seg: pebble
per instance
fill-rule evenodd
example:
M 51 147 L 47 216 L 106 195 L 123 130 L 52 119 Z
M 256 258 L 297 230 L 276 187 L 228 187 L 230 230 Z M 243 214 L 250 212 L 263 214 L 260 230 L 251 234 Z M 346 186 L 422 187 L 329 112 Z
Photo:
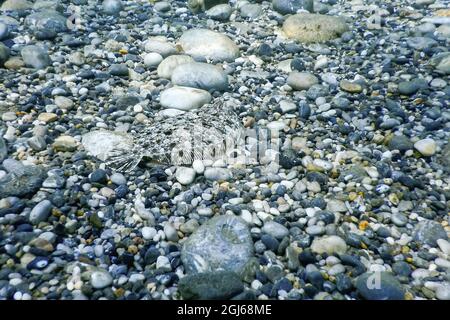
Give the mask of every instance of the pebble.
M 188 185 L 192 183 L 195 179 L 196 175 L 196 171 L 194 169 L 186 167 L 178 167 L 175 175 L 177 180 L 177 181 L 183 185 Z
M 294 39 L 303 43 L 320 42 L 328 41 L 337 37 L 350 29 L 342 18 L 333 16 L 307 13 L 298 13 L 293 15 L 292 15 L 285 20 L 283 24 L 283 30 L 287 37 Z
M 433 139 L 429 138 L 425 139 L 423 139 L 418 141 L 414 144 L 414 148 L 418 151 L 424 156 L 428 157 L 434 155 L 436 152 L 436 143 Z
M 181 110 L 184 111 L 189 111 L 195 109 L 197 109 L 210 102 L 212 98 L 210 92 L 203 90 L 194 88 L 179 86 L 174 86 L 174 87 L 167 89 L 161 93 L 160 102 L 164 108 Z
M 232 9 L 230 5 L 228 4 L 220 4 L 215 6 L 214 6 L 209 9 L 205 12 L 207 16 L 211 18 L 212 19 L 220 21 L 228 21 L 232 13 Z
M 389 273 L 385 272 L 377 272 L 373 273 L 365 273 L 361 275 L 357 278 L 356 285 L 358 292 L 364 299 L 371 300 L 404 300 L 405 292 L 402 286 L 396 278 Z
M 194 299 L 197 300 L 228 299 L 238 294 L 244 290 L 244 286 L 240 278 L 236 273 L 227 271 L 219 271 L 215 272 L 207 272 L 193 275 L 189 275 L 181 279 L 178 286 L 181 294 L 184 299 L 190 300 Z
M 433 247 L 436 246 L 438 239 L 442 239 L 447 240 L 448 238 L 447 234 L 444 228 L 438 223 L 434 221 L 430 220 L 425 220 L 418 223 L 415 227 L 413 232 L 413 236 L 414 240 L 419 242 Z
M 107 287 L 111 285 L 113 281 L 113 279 L 111 275 L 105 270 L 99 270 L 92 272 L 92 273 L 90 277 L 90 282 L 93 288 L 96 289 L 102 289 Z
M 173 71 L 171 78 L 173 85 L 202 89 L 208 91 L 212 90 L 225 91 L 228 89 L 228 79 L 225 73 L 217 66 L 205 63 L 193 62 L 182 64 L 177 66 Z
M 24 47 L 21 51 L 21 55 L 24 62 L 27 66 L 37 69 L 43 69 L 47 67 L 51 64 L 51 60 L 46 50 L 40 46 L 34 45 L 29 45 Z
M 117 15 L 121 12 L 123 8 L 123 4 L 121 0 L 104 0 L 102 3 L 103 12 L 109 15 Z
M 310 73 L 306 72 L 299 72 L 295 71 L 290 73 L 287 79 L 287 84 L 293 88 L 295 90 L 307 90 L 313 86 L 314 84 L 318 84 L 318 78 L 314 75 Z
M 154 52 L 149 53 L 145 54 L 144 59 L 144 63 L 146 66 L 151 68 L 156 67 L 163 61 L 163 57 L 158 53 Z
M 331 255 L 336 254 L 344 254 L 347 250 L 347 245 L 344 239 L 337 236 L 331 235 L 333 236 L 324 236 L 320 238 L 315 238 L 311 245 L 311 250 L 316 253 L 320 254 L 327 253 Z
M 209 221 L 199 227 L 183 244 L 181 252 L 181 258 L 187 273 L 197 273 L 211 271 L 211 272 L 220 269 L 240 273 L 244 272 L 246 267 L 253 255 L 253 242 L 246 222 L 240 218 L 235 216 L 219 216 L 210 219 Z M 216 236 L 220 233 L 220 237 Z
M 192 30 L 185 31 L 179 40 L 179 42 L 185 53 L 195 58 L 197 57 L 219 61 L 224 61 L 233 62 L 240 54 L 238 46 L 228 37 L 226 35 L 205 29 L 190 29 Z
M 48 200 L 42 200 L 42 201 L 35 205 L 33 209 L 31 210 L 29 219 L 31 223 L 36 225 L 46 220 L 49 216 L 52 208 L 52 203 Z
M 287 228 L 280 224 L 276 222 L 272 221 L 267 221 L 261 229 L 261 231 L 270 235 L 280 240 L 284 238 L 285 236 L 289 235 L 289 231 Z
M 272 5 L 274 10 L 284 15 L 289 14 L 295 14 L 300 9 L 306 10 L 310 12 L 313 12 L 314 2 L 313 0 L 292 0 L 294 1 L 286 0 L 272 0 Z

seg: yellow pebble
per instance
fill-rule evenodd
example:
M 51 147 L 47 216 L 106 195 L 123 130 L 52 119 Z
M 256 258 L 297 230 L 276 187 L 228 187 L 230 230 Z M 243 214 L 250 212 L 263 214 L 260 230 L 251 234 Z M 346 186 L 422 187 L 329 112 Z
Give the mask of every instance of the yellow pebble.
M 364 220 L 360 222 L 359 224 L 359 228 L 362 232 L 363 231 L 369 226 L 369 222 L 365 220 Z
M 356 192 L 350 192 L 349 195 L 349 200 L 351 201 L 355 201 L 353 200 L 357 199 L 358 196 Z
M 128 53 L 129 52 L 125 49 L 120 49 L 119 52 L 120 54 L 124 55 Z
M 403 246 L 402 249 L 402 253 L 405 254 L 409 253 L 410 249 L 408 246 Z
M 406 258 L 406 260 L 408 263 L 412 263 L 413 261 L 414 260 L 410 257 Z
M 405 300 L 413 300 L 414 298 L 413 294 L 409 292 L 406 292 L 404 296 Z
M 388 197 L 389 200 L 392 204 L 397 205 L 399 202 L 399 200 L 396 194 L 395 193 L 391 193 Z

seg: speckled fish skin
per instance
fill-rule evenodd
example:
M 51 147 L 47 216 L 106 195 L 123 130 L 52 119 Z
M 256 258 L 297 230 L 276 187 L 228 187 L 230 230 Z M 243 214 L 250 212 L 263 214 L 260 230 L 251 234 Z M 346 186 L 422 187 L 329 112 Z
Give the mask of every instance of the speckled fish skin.
M 112 151 L 107 159 L 106 164 L 117 171 L 128 172 L 132 171 L 144 157 L 148 157 L 154 162 L 161 164 L 184 165 L 191 165 L 194 160 L 208 158 L 217 159 L 226 154 L 229 145 L 239 140 L 244 129 L 240 118 L 231 108 L 226 106 L 221 100 L 183 114 L 179 116 L 168 118 L 160 122 L 154 122 L 133 134 L 134 144 L 132 150 L 119 149 Z

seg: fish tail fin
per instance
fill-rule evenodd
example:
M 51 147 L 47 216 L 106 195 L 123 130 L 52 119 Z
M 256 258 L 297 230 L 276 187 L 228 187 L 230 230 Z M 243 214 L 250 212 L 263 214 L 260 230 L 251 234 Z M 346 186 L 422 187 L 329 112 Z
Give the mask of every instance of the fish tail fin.
M 129 172 L 136 168 L 143 157 L 141 152 L 135 148 L 131 150 L 121 149 L 123 148 L 117 148 L 110 152 L 106 160 L 106 165 L 116 171 L 121 172 Z

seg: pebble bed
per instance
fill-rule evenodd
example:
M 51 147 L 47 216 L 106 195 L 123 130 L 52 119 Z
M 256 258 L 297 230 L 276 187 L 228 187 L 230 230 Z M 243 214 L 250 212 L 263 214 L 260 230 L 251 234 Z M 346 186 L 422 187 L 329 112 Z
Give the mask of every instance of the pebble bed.
M 186 1 L 0 0 L 0 299 L 116 299 L 135 300 L 202 299 L 356 300 L 365 299 L 450 300 L 450 45 L 450 8 L 447 0 L 357 0 L 189 1 L 197 6 L 190 9 Z M 114 172 L 103 163 L 109 151 L 119 145 L 126 147 L 133 143 L 129 133 L 136 133 L 149 122 L 177 116 L 218 100 L 235 108 L 245 128 L 268 128 L 279 133 L 280 145 L 277 161 L 268 156 L 255 165 L 227 165 L 221 162 L 195 161 L 191 167 L 161 166 L 145 160 L 131 173 Z

